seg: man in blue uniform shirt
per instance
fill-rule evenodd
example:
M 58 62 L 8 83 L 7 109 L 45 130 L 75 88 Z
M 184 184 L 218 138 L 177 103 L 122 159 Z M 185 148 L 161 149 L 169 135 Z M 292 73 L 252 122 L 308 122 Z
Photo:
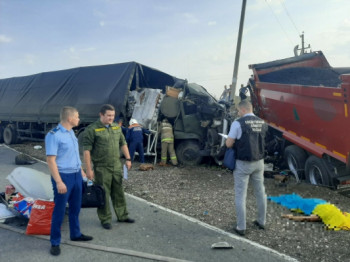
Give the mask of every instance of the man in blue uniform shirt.
M 265 229 L 267 199 L 264 184 L 264 149 L 265 145 L 264 141 L 267 130 L 267 125 L 263 120 L 253 114 L 252 105 L 248 100 L 242 100 L 238 106 L 238 114 L 240 118 L 232 123 L 226 142 L 226 146 L 229 148 L 234 146 L 236 150 L 236 164 L 234 172 L 233 170 L 234 180 L 235 204 L 237 223 L 235 230 L 237 234 L 244 236 L 246 229 L 246 199 L 248 184 L 249 180 L 252 183 L 257 202 L 258 215 L 256 220 L 252 223 L 260 229 Z
M 78 142 L 76 137 L 72 128 L 78 125 L 80 120 L 78 111 L 72 107 L 63 107 L 60 114 L 60 122 L 57 127 L 50 131 L 45 138 L 45 143 L 48 166 L 52 176 L 51 178 L 53 187 L 55 207 L 52 215 L 50 241 L 51 245 L 50 253 L 53 255 L 60 255 L 61 227 L 65 213 L 66 204 L 69 203 L 69 216 L 70 238 L 73 241 L 88 241 L 94 239 L 90 236 L 84 235 L 80 232 L 79 215 L 81 206 L 82 192 L 82 176 L 87 176 L 81 167 L 81 162 L 79 154 Z

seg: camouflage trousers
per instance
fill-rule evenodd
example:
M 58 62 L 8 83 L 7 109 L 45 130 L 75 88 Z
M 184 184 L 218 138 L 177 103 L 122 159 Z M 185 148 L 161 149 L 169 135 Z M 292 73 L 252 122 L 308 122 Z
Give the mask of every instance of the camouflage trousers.
M 102 224 L 111 223 L 112 218 L 112 214 L 110 208 L 110 200 L 111 198 L 113 208 L 118 220 L 124 220 L 128 218 L 128 214 L 124 192 L 122 182 L 123 178 L 121 168 L 120 166 L 116 167 L 94 167 L 95 176 L 95 180 L 96 184 L 102 185 L 104 187 L 106 195 L 105 201 L 106 205 L 102 208 L 98 208 L 97 211 L 98 216 Z

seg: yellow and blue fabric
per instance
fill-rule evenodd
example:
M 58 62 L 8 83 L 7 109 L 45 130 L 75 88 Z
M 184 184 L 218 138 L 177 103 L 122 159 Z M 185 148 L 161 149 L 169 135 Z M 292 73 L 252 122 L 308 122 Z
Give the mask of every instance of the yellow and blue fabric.
M 327 201 L 320 199 L 312 199 L 304 198 L 294 193 L 292 194 L 283 195 L 277 196 L 269 196 L 268 199 L 285 207 L 294 211 L 305 213 L 307 215 L 314 214 L 319 216 L 328 229 L 339 230 L 350 230 L 350 214 L 346 212 L 343 212 L 334 205 L 327 202 Z

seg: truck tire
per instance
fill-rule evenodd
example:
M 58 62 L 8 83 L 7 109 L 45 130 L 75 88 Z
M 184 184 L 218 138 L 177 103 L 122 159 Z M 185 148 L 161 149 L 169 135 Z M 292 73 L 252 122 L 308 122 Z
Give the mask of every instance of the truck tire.
M 285 148 L 284 154 L 284 158 L 287 164 L 290 171 L 291 171 L 295 178 L 297 183 L 299 183 L 304 177 L 304 170 L 305 164 L 307 157 L 307 155 L 304 150 L 299 147 L 295 145 L 290 145 Z
M 194 141 L 183 141 L 178 145 L 176 149 L 176 153 L 178 161 L 182 164 L 191 166 L 196 165 L 197 165 L 202 161 L 202 157 L 199 153 L 200 149 L 198 142 Z
M 6 127 L 5 128 L 3 134 L 4 143 L 8 145 L 13 144 L 17 142 L 17 134 L 15 129 L 16 128 L 10 125 Z
M 306 180 L 311 184 L 315 185 L 333 187 L 334 185 L 333 178 L 337 176 L 336 175 L 331 169 L 331 165 L 324 160 L 313 155 L 311 155 L 307 160 L 305 166 Z

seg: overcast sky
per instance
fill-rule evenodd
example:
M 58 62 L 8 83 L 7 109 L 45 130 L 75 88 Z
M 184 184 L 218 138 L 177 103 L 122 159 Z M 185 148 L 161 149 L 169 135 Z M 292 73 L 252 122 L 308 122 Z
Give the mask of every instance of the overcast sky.
M 223 86 L 231 84 L 232 80 L 242 0 L 73 0 L 0 0 L 0 78 L 12 77 L 83 66 L 108 64 L 135 61 L 183 79 L 202 85 L 212 94 L 218 98 L 223 90 Z M 247 0 L 243 40 L 237 85 L 246 84 L 251 72 L 248 68 L 249 64 L 260 63 L 294 56 L 293 49 L 300 41 L 300 32 L 305 31 L 305 43 L 311 45 L 313 51 L 322 50 L 330 63 L 334 67 L 350 66 L 350 0 Z

